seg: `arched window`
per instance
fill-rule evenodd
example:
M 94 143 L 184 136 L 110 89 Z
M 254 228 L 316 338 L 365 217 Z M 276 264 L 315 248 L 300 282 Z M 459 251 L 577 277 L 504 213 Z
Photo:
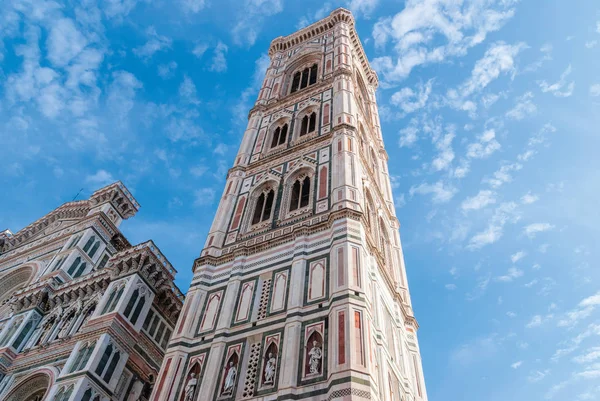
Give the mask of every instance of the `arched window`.
M 277 127 L 274 132 L 273 135 L 271 146 L 271 148 L 274 148 L 285 143 L 286 141 L 288 130 L 288 124 L 286 123 L 281 127 Z
M 310 190 L 310 177 L 306 176 L 303 180 L 299 179 L 296 180 L 293 185 L 291 194 L 289 212 L 293 211 L 303 207 L 308 206 L 309 202 Z
M 81 262 L 81 257 L 78 256 L 73 262 L 72 264 L 67 271 L 68 274 L 72 276 L 75 271 Z
M 142 291 L 142 296 L 140 297 L 140 289 L 135 289 L 128 303 L 124 312 L 124 315 L 135 325 L 138 319 L 142 309 L 145 303 L 145 298 Z
M 138 302 L 131 318 L 131 322 L 135 325 L 143 307 L 145 303 L 145 297 L 142 297 Z
M 109 365 L 103 377 L 103 380 L 107 383 L 109 383 L 111 379 L 115 369 L 120 359 L 120 353 L 116 351 L 113 355 Z
M 124 286 L 119 287 L 121 288 L 114 287 L 112 290 L 108 300 L 105 305 L 103 309 L 101 314 L 112 312 L 116 306 L 123 292 L 124 288 Z
M 81 276 L 85 270 L 87 265 L 86 264 L 84 261 L 83 263 L 81 263 L 76 271 L 73 276 L 73 278 L 76 278 Z
M 95 346 L 95 342 L 83 345 L 79 351 L 76 358 L 71 367 L 69 373 L 81 370 L 84 368 L 88 361 Z
M 302 120 L 301 125 L 300 136 L 306 135 L 308 133 L 314 132 L 316 128 L 316 114 L 317 113 L 313 112 L 312 113 L 305 115 Z
M 129 317 L 129 315 L 131 312 L 139 296 L 139 289 L 135 289 L 133 292 L 131 297 L 128 303 L 124 312 L 125 317 Z
M 52 270 L 52 271 L 56 271 L 56 270 L 60 269 L 60 268 L 63 264 L 66 259 L 66 257 L 61 257 L 54 266 Z
M 89 257 L 92 258 L 93 258 L 98 249 L 100 245 L 100 241 L 96 241 L 90 250 L 88 254 Z
M 270 189 L 265 196 L 265 192 L 261 193 L 257 200 L 257 201 L 252 221 L 252 224 L 257 224 L 267 220 L 271 217 L 271 213 L 274 200 L 274 190 Z
M 15 350 L 19 351 L 21 346 L 23 343 L 26 337 L 30 332 L 32 328 L 35 323 L 33 319 L 29 319 L 29 320 L 16 338 L 12 345 Z
M 109 383 L 111 379 L 117 365 L 120 360 L 120 355 L 119 351 L 113 348 L 112 344 L 108 344 L 95 371 L 98 376 L 102 377 L 105 382 Z
M 83 249 L 83 251 L 87 253 L 94 243 L 94 242 L 96 238 L 93 234 L 88 240 L 85 245 Z
M 314 64 L 309 68 L 307 67 L 300 71 L 295 72 L 293 76 L 291 88 L 290 93 L 294 93 L 300 89 L 304 89 L 308 86 L 315 84 L 317 80 L 318 70 L 318 64 Z
M 92 396 L 92 389 L 90 388 L 88 388 L 84 393 L 81 401 L 90 401 L 90 400 Z

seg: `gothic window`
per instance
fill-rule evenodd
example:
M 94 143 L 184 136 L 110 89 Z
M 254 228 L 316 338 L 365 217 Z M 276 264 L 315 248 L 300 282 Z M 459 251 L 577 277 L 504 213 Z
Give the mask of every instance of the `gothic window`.
M 318 68 L 318 64 L 314 64 L 310 67 L 311 68 L 307 67 L 300 71 L 295 72 L 293 76 L 291 88 L 290 93 L 294 93 L 300 89 L 304 89 L 308 86 L 315 84 L 317 82 Z
M 34 324 L 36 323 L 33 319 L 29 319 L 29 320 L 19 334 L 15 340 L 12 345 L 14 349 L 18 351 L 23 343 L 26 337 L 30 332 Z
M 286 141 L 288 130 L 288 125 L 286 122 L 283 126 L 279 127 L 277 127 L 273 133 L 272 141 L 271 144 L 271 148 L 274 148 L 278 146 L 283 145 Z
M 99 270 L 103 269 L 106 265 L 109 259 L 110 259 L 109 255 L 105 254 L 102 258 L 100 262 L 97 267 L 97 270 Z
M 71 386 L 67 389 L 66 387 L 62 387 L 58 392 L 55 397 L 55 401 L 68 401 L 73 391 L 74 388 L 75 387 Z
M 93 234 L 88 240 L 85 245 L 83 249 L 83 251 L 87 253 L 90 249 L 94 243 L 95 239 L 95 237 Z
M 54 271 L 58 270 L 62 266 L 66 259 L 66 257 L 63 257 L 59 259 L 53 268 L 52 271 Z
M 300 136 L 306 135 L 308 133 L 314 132 L 316 128 L 316 114 L 317 113 L 313 112 L 312 113 L 305 115 L 302 120 L 301 125 Z
M 70 369 L 69 372 L 70 373 L 84 369 L 92 353 L 95 346 L 95 342 L 83 345 L 78 352 L 77 356 Z
M 154 317 L 154 313 L 152 309 L 150 309 L 143 324 L 142 328 L 143 330 L 147 330 L 153 317 Z
M 274 190 L 272 189 L 267 192 L 262 192 L 258 197 L 252 221 L 253 225 L 270 219 L 274 200 Z
M 112 344 L 108 344 L 95 371 L 96 374 L 101 377 L 107 383 L 109 383 L 111 379 L 115 369 L 120 359 L 120 355 L 119 351 L 113 348 Z
M 124 312 L 125 316 L 130 319 L 131 323 L 135 325 L 143 307 L 145 303 L 145 298 L 143 295 L 140 297 L 140 289 L 135 289 L 128 303 Z
M 104 307 L 101 314 L 109 313 L 113 311 L 115 309 L 118 302 L 123 292 L 124 288 L 124 286 L 119 286 L 121 287 L 113 287 L 113 288 L 110 294 L 109 298 Z
M 88 388 L 84 393 L 81 401 L 90 401 L 90 400 L 92 396 L 92 389 L 90 388 Z
M 81 239 L 82 235 L 78 235 L 78 236 L 74 238 L 68 246 L 67 249 L 70 249 L 74 247 L 78 242 Z
M 96 239 L 95 235 L 92 235 L 88 240 L 85 245 L 83 249 L 83 251 L 87 253 L 90 258 L 94 258 L 93 257 L 97 251 L 100 245 L 100 240 L 96 240 Z
M 308 206 L 309 202 L 310 192 L 310 177 L 307 176 L 302 179 L 297 179 L 294 183 L 292 187 L 289 210 L 290 212 L 304 207 Z
M 84 262 L 82 262 L 81 257 L 78 256 L 73 262 L 67 271 L 67 273 L 73 277 L 74 278 L 76 278 L 82 275 L 86 268 L 87 264 Z
M 23 320 L 22 316 L 21 318 L 18 318 L 14 319 L 5 333 L 3 337 L 0 341 L 0 347 L 6 345 L 6 344 L 12 337 L 19 327 Z
M 84 325 L 91 317 L 95 311 L 96 306 L 95 302 L 83 312 L 80 316 L 78 320 L 79 320 L 74 326 L 72 333 L 74 333 L 78 332 L 80 328 L 84 326 Z

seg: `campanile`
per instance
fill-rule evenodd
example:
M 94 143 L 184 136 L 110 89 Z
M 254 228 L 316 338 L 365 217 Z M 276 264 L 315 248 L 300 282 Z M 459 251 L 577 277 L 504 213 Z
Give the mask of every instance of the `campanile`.
M 371 68 L 356 31 L 352 14 L 346 9 L 337 9 L 324 19 L 286 37 L 275 38 L 269 49 L 270 63 L 236 157 L 227 179 L 216 215 L 199 258 L 193 263 L 194 277 L 172 337 L 151 400 L 156 401 L 307 400 L 344 400 L 427 401 L 417 334 L 418 325 L 413 314 L 387 164 L 375 95 L 379 79 Z

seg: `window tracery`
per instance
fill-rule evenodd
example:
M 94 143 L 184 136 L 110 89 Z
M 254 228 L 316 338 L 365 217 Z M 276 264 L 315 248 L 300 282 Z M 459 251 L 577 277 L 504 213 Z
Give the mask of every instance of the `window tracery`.
M 273 149 L 280 146 L 285 144 L 286 142 L 288 131 L 288 124 L 287 122 L 280 126 L 277 126 L 273 132 L 272 137 L 270 148 L 271 149 Z
M 293 75 L 291 86 L 290 93 L 294 93 L 298 91 L 314 84 L 317 82 L 318 72 L 318 65 L 316 63 L 309 67 L 306 67 L 301 70 L 296 71 Z

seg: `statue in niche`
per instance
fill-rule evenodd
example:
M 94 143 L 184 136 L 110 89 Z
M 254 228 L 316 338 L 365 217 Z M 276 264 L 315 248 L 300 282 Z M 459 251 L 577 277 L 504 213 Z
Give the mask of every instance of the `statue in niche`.
M 184 390 L 185 394 L 184 401 L 193 401 L 193 397 L 196 387 L 197 383 L 196 374 L 192 372 L 189 379 L 188 380 Z
M 235 385 L 235 381 L 237 376 L 237 371 L 236 366 L 233 361 L 230 361 L 229 364 L 224 383 L 222 393 L 223 395 L 232 394 Z
M 319 374 L 321 369 L 322 351 L 317 341 L 313 341 L 313 345 L 308 353 L 309 357 L 309 370 L 310 374 Z
M 264 375 L 265 381 L 264 379 L 264 384 L 273 384 L 276 370 L 276 363 L 277 363 L 276 359 L 271 352 L 269 352 L 267 362 L 265 366 Z

